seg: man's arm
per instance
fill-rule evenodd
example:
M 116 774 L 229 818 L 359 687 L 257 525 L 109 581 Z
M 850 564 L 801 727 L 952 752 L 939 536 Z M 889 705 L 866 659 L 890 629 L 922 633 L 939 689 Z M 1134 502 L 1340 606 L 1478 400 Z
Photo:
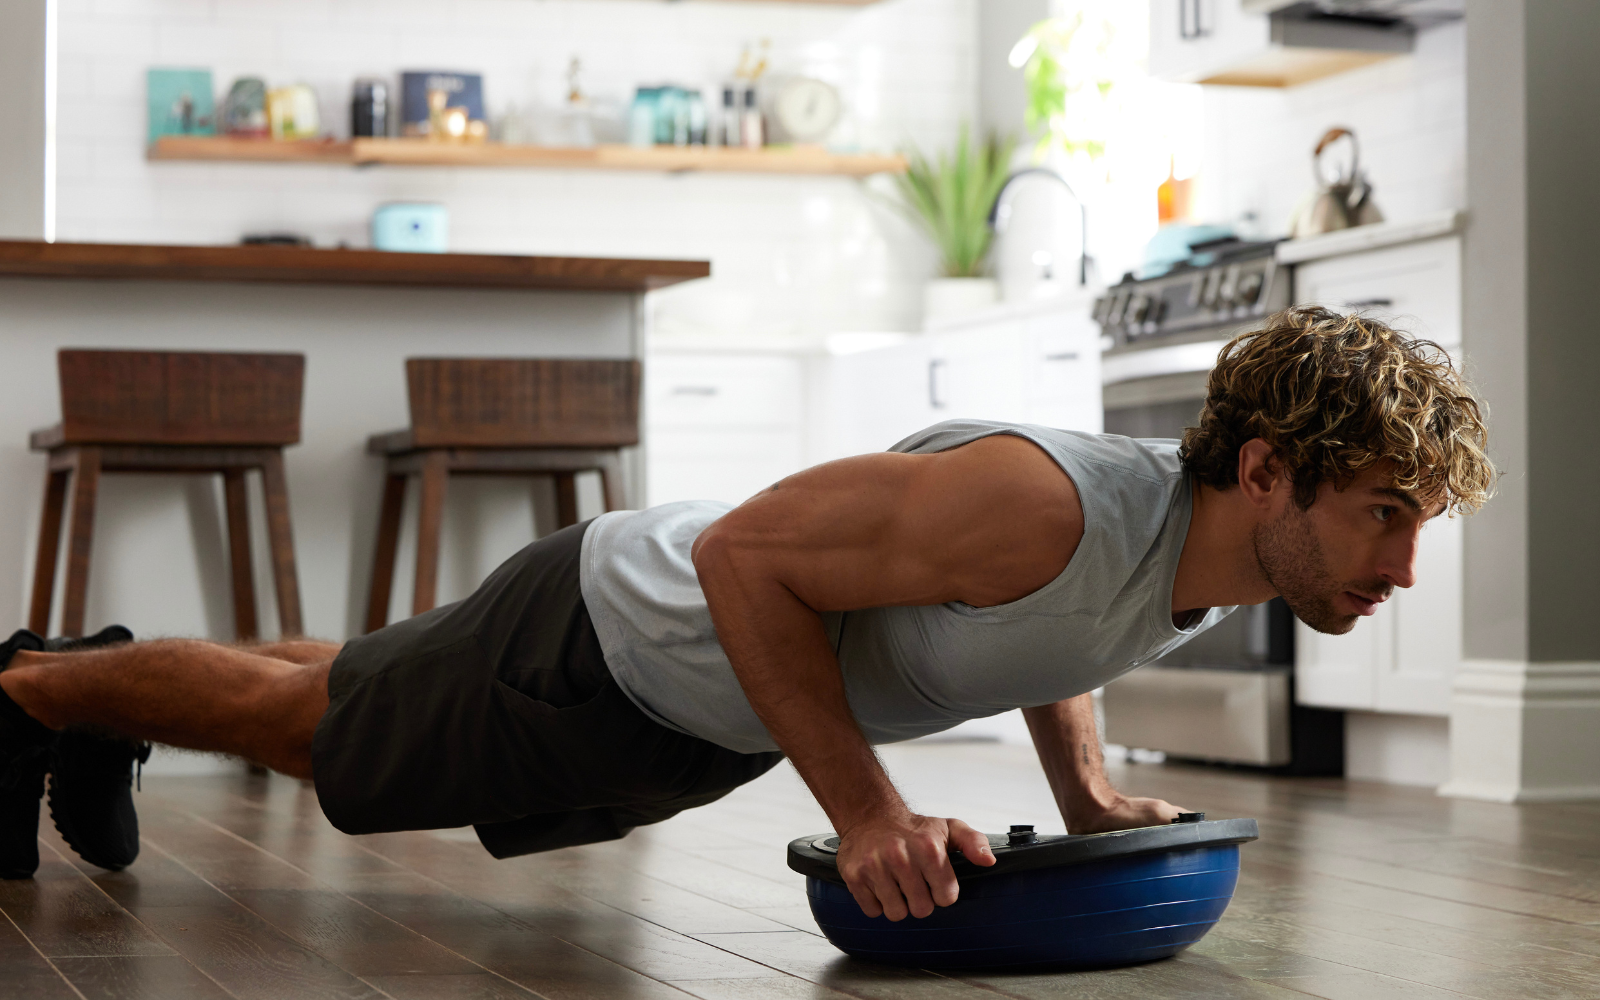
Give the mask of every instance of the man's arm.
M 1105 773 L 1102 751 L 1094 713 L 1092 694 L 1084 694 L 1064 701 L 1022 710 L 1034 744 L 1068 831 L 1076 835 L 1170 823 L 1184 809 L 1158 799 L 1125 796 L 1113 789 Z
M 852 717 L 837 660 L 818 612 L 896 605 L 928 605 L 956 601 L 984 607 L 1013 601 L 1049 583 L 1065 568 L 1082 534 L 1082 509 L 1071 481 L 1038 447 L 1018 437 L 998 436 L 935 455 L 881 454 L 841 460 L 792 476 L 709 525 L 694 543 L 693 559 L 720 641 L 753 709 L 811 789 L 842 838 L 838 868 L 867 915 L 924 916 L 956 900 L 958 886 L 946 852 L 954 846 L 979 865 L 993 862 L 984 837 L 961 821 L 915 815 L 899 796 Z

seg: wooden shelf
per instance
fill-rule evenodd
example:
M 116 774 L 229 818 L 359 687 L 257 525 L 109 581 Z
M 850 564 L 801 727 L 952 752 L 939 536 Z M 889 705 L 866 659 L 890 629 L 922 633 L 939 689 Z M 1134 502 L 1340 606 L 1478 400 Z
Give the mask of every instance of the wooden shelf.
M 757 149 L 753 148 L 603 145 L 587 149 L 499 144 L 449 144 L 416 139 L 360 138 L 348 141 L 280 141 L 218 137 L 162 136 L 147 152 L 151 160 L 259 162 L 294 162 L 367 165 L 507 167 L 682 172 L 701 171 L 856 176 L 905 171 L 907 162 L 898 155 L 833 153 L 820 146 L 776 146 Z
M 710 275 L 710 264 L 704 261 L 550 257 L 445 253 L 410 253 L 261 246 L 192 246 L 47 243 L 28 241 L 0 241 L 0 276 L 97 279 L 207 281 L 462 288 L 537 289 L 636 293 Z

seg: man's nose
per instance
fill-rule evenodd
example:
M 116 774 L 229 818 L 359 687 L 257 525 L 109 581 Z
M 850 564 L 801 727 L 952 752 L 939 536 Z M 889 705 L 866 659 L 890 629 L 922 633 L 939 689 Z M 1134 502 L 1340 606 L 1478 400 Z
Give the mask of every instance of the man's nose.
M 1380 577 L 1397 588 L 1411 588 L 1416 582 L 1415 564 L 1419 538 L 1418 529 L 1414 529 L 1391 541 L 1384 547 L 1377 570 Z

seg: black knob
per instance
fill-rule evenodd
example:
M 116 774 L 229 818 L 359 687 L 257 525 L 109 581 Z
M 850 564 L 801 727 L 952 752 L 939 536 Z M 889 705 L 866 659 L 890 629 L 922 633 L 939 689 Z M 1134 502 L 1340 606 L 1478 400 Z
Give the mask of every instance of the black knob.
M 1206 814 L 1203 812 L 1187 812 L 1179 814 L 1172 822 L 1175 824 L 1184 823 L 1196 823 L 1204 821 Z
M 1008 837 L 1008 845 L 1013 846 L 1036 843 L 1037 839 L 1033 825 L 1010 825 Z

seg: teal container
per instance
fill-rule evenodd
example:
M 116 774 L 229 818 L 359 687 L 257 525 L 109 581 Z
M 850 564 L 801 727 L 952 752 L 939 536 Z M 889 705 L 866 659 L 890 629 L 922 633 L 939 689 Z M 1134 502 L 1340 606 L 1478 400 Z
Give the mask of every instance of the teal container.
M 421 253 L 444 253 L 448 251 L 449 236 L 448 213 L 444 205 L 428 203 L 389 203 L 380 206 L 373 215 L 371 225 L 372 246 L 376 250 Z

